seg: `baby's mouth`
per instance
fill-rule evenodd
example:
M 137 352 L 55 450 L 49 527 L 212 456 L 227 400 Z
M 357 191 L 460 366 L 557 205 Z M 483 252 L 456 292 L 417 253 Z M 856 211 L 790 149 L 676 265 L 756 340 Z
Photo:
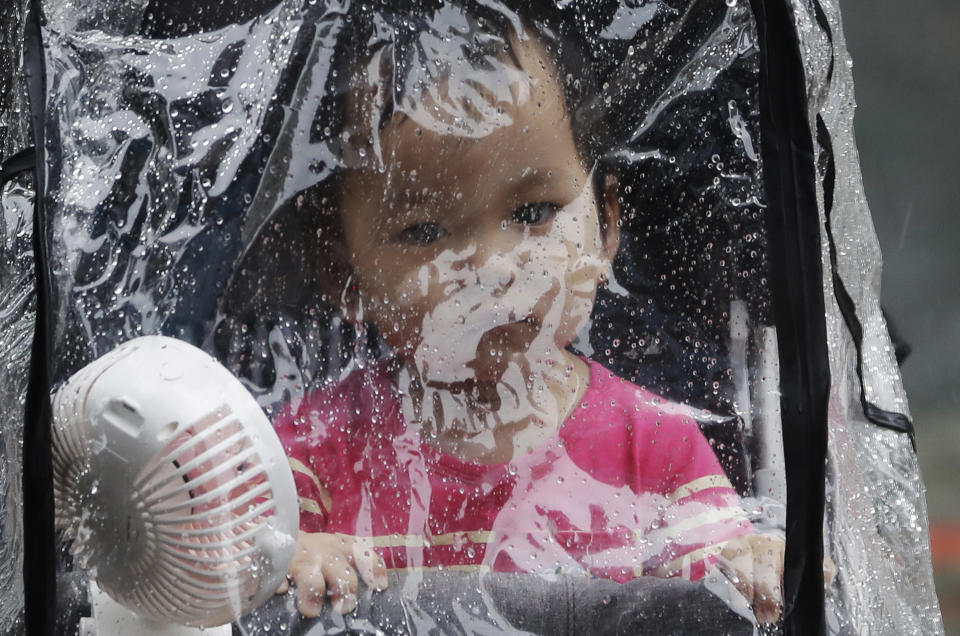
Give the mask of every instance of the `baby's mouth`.
M 540 330 L 540 321 L 535 315 L 529 314 L 522 318 L 516 319 L 506 324 L 496 327 L 486 332 L 481 339 L 478 348 L 482 349 L 488 344 L 523 344 L 524 351 L 528 348 L 530 343 Z
M 510 362 L 517 362 L 516 356 L 524 356 L 541 329 L 539 319 L 532 314 L 506 324 L 495 327 L 483 333 L 477 345 L 474 359 L 465 365 L 474 371 L 474 377 L 448 382 L 434 378 L 427 382 L 427 386 L 456 393 L 472 393 L 480 385 L 498 382 Z
M 526 356 L 533 342 L 540 332 L 541 328 L 539 319 L 534 315 L 528 316 L 486 331 L 478 342 L 475 360 L 467 365 L 473 368 L 478 378 L 493 380 L 498 380 L 509 364 L 519 362 L 518 357 Z

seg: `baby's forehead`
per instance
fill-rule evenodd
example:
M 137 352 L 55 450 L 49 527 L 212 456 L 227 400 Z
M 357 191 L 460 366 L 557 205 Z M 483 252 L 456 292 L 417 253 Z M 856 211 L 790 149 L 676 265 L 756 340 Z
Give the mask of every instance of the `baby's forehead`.
M 347 138 L 348 165 L 384 159 L 387 147 L 406 148 L 414 152 L 443 152 L 444 147 L 469 145 L 470 140 L 500 137 L 505 132 L 527 135 L 546 125 L 553 134 L 570 135 L 570 122 L 567 116 L 563 88 L 554 65 L 545 46 L 531 33 L 510 33 L 501 43 L 480 57 L 458 54 L 454 46 L 432 51 L 433 57 L 416 69 L 400 69 L 395 53 L 386 47 L 379 49 L 361 71 L 348 97 Z
M 567 183 L 576 189 L 582 186 L 589 168 L 584 165 L 577 148 L 569 122 L 561 106 L 546 98 L 537 99 L 535 95 L 504 114 L 502 124 L 479 137 L 467 137 L 446 129 L 437 130 L 424 127 L 421 121 L 402 112 L 395 113 L 375 142 L 368 142 L 364 157 L 357 156 L 356 169 L 349 170 L 347 181 L 352 196 L 380 199 L 384 203 L 402 206 L 430 202 L 447 205 L 459 209 L 471 201 L 482 209 L 485 203 L 513 192 L 530 197 L 544 191 L 557 192 L 557 182 Z

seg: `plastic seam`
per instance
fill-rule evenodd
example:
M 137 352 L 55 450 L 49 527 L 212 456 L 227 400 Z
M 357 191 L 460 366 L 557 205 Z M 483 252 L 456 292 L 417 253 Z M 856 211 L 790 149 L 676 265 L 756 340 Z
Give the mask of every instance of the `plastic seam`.
M 878 407 L 867 400 L 863 369 L 863 328 L 856 314 L 855 305 L 839 273 L 837 252 L 831 224 L 835 186 L 835 167 L 830 134 L 822 117 L 818 114 L 816 118 L 817 132 L 817 142 L 825 156 L 827 164 L 823 182 L 823 190 L 826 224 L 832 279 L 839 309 L 855 345 L 857 361 L 856 368 L 859 384 L 861 407 L 866 418 L 876 425 L 909 435 L 912 445 L 916 451 L 916 444 L 913 423 L 908 417 L 900 413 L 891 412 Z
M 765 188 L 768 201 L 768 228 L 770 243 L 771 277 L 781 365 L 781 406 L 787 482 L 787 540 L 784 575 L 785 608 L 784 627 L 787 634 L 823 634 L 826 630 L 822 575 L 824 491 L 828 404 L 830 380 L 826 338 L 825 295 L 821 262 L 821 224 L 816 199 L 816 176 L 812 135 L 806 111 L 807 98 L 801 49 L 789 0 L 750 0 L 759 34 L 761 133 Z
M 34 208 L 33 233 L 36 285 L 36 319 L 24 418 L 23 461 L 23 558 L 25 631 L 29 635 L 46 636 L 55 633 L 56 564 L 51 447 L 48 353 L 50 349 L 47 314 L 49 281 L 46 263 L 44 204 L 45 192 L 44 153 L 44 121 L 46 82 L 41 31 L 42 11 L 39 0 L 31 0 L 24 35 L 24 69 L 27 80 L 35 148 L 34 176 L 36 193 Z

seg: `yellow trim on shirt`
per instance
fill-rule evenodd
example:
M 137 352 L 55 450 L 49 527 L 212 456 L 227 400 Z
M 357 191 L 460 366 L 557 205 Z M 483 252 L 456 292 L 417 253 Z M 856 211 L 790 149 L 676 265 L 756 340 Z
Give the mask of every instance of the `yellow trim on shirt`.
M 315 514 L 324 514 L 324 511 L 319 503 L 311 499 L 303 497 L 299 497 L 299 501 L 300 509 L 307 512 Z
M 709 508 L 699 514 L 664 525 L 652 530 L 635 530 L 634 535 L 637 540 L 644 538 L 649 541 L 656 537 L 663 535 L 670 536 L 679 536 L 691 529 L 712 526 L 716 524 L 724 524 L 734 520 L 747 520 L 746 514 L 742 509 L 734 507 L 727 508 Z
M 332 498 L 315 473 L 305 464 L 301 461 L 292 457 L 288 457 L 288 461 L 292 471 L 302 474 L 310 478 L 316 487 L 320 497 L 320 503 L 327 512 L 332 511 Z
M 682 573 L 685 567 L 688 567 L 692 564 L 719 554 L 723 549 L 728 541 L 728 540 L 717 544 L 709 545 L 679 557 L 657 568 L 651 573 L 657 576 L 667 576 L 673 573 Z
M 711 474 L 694 480 L 681 486 L 668 496 L 668 500 L 675 501 L 684 498 L 701 491 L 716 488 L 727 488 L 732 489 L 732 485 L 725 475 Z
M 348 535 L 357 542 L 366 543 L 378 548 L 393 547 L 420 548 L 431 546 L 444 546 L 453 545 L 458 542 L 465 543 L 491 543 L 495 537 L 495 533 L 491 531 L 462 531 L 442 534 L 429 537 L 416 534 L 397 534 L 366 537 Z

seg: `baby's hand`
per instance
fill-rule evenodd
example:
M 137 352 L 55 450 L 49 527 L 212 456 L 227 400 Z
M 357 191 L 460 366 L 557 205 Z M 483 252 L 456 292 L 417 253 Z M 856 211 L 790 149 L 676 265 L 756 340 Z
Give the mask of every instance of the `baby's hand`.
M 758 621 L 762 624 L 775 622 L 779 620 L 782 610 L 782 594 L 781 587 L 785 548 L 784 540 L 776 536 L 760 534 L 741 536 L 727 543 L 720 556 L 718 566 L 752 605 Z M 836 566 L 831 558 L 825 557 L 823 562 L 824 592 L 828 593 L 836 574 Z
M 775 536 L 760 534 L 752 534 L 739 537 L 728 542 L 722 551 L 717 565 L 751 604 L 757 619 L 760 624 L 774 623 L 779 620 L 782 610 L 782 595 L 781 586 L 785 547 L 784 539 Z
M 297 585 L 297 605 L 300 613 L 306 617 L 316 617 L 322 612 L 325 594 L 329 591 L 333 609 L 342 615 L 351 612 L 357 607 L 358 572 L 363 581 L 378 591 L 389 586 L 385 564 L 371 546 L 350 536 L 335 534 L 299 532 L 297 550 L 288 570 L 288 579 Z M 288 582 L 284 582 L 277 591 L 278 595 L 288 590 Z

